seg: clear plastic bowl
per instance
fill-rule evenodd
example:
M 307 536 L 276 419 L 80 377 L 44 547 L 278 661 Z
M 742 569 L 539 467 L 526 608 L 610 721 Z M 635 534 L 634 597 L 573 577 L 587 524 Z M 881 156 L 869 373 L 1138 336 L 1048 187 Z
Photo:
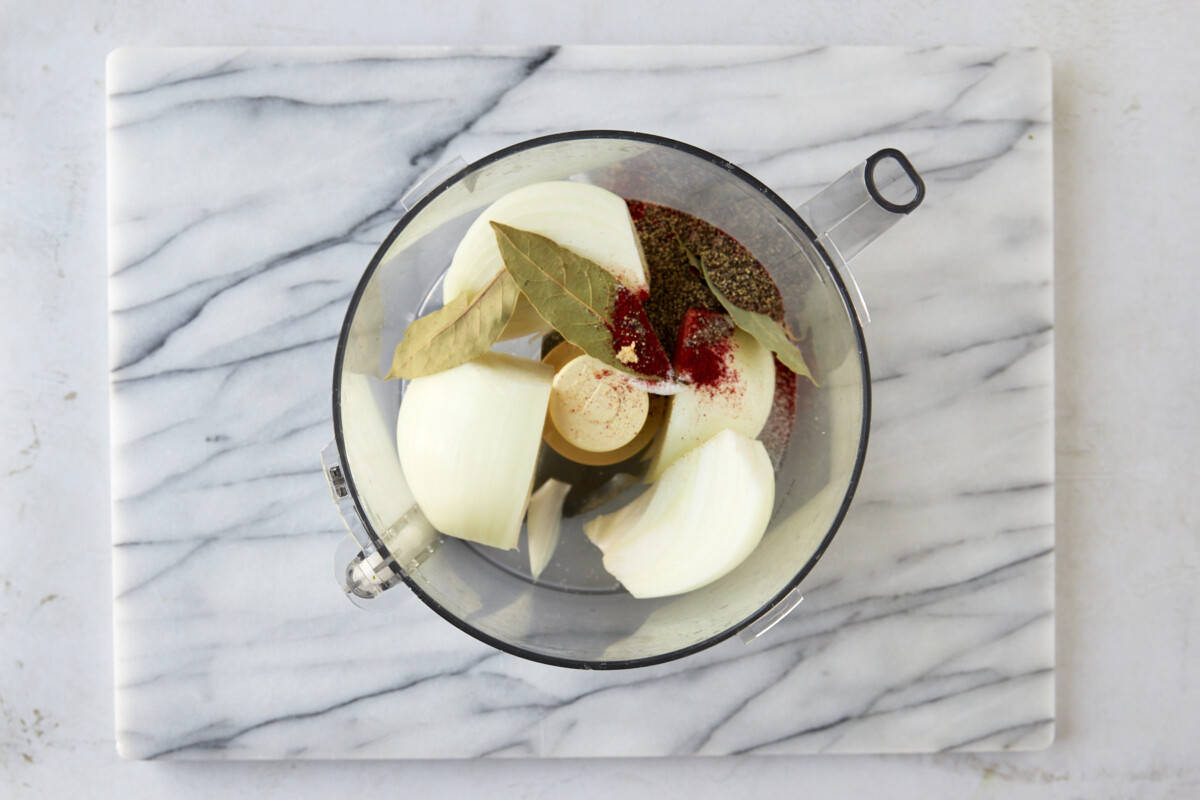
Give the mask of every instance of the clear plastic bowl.
M 851 502 L 864 460 L 870 416 L 870 377 L 862 329 L 839 269 L 844 266 L 838 249 L 850 255 L 891 223 L 885 216 L 905 213 L 917 204 L 884 201 L 883 190 L 871 183 L 877 164 L 861 165 L 847 174 L 840 200 L 834 183 L 807 215 L 828 217 L 820 234 L 766 186 L 728 161 L 689 145 L 656 136 L 618 131 L 584 131 L 541 137 L 501 150 L 465 167 L 432 189 L 404 215 L 375 254 L 351 298 L 337 348 L 333 384 L 334 441 L 325 458 L 330 478 L 359 553 L 340 576 L 349 593 L 366 598 L 402 581 L 433 610 L 470 635 L 509 653 L 545 663 L 578 668 L 626 668 L 654 664 L 697 652 L 742 631 L 763 631 L 798 601 L 797 588 L 832 540 Z M 584 180 L 626 197 L 667 205 L 715 224 L 747 246 L 769 271 L 782 292 L 790 328 L 811 333 L 819 389 L 801 379 L 790 444 L 776 472 L 776 508 L 760 545 L 738 568 L 716 582 L 682 596 L 645 600 L 632 598 L 602 569 L 600 553 L 582 535 L 582 522 L 633 500 L 638 486 L 590 514 L 566 519 L 556 557 L 536 582 L 529 575 L 524 549 L 504 552 L 436 534 L 420 514 L 404 481 L 395 446 L 395 423 L 405 384 L 380 380 L 408 323 L 440 305 L 440 280 L 464 231 L 481 210 L 505 193 L 535 181 Z M 538 341 L 506 342 L 508 352 L 537 358 Z M 886 215 L 874 223 L 850 195 L 866 196 L 865 187 L 876 200 L 870 212 Z M 899 155 L 914 185 L 920 181 Z

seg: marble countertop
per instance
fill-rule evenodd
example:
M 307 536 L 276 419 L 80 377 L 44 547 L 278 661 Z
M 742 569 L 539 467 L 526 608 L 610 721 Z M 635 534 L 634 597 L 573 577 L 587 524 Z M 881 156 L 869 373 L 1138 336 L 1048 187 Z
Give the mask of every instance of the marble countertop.
M 1053 330 L 1050 97 L 1048 60 L 1034 48 L 563 46 L 505 48 L 124 48 L 108 60 L 108 131 L 113 575 L 117 745 L 123 756 L 143 758 L 285 758 L 556 757 L 977 751 L 1044 748 L 1054 737 Z M 804 606 L 750 647 L 736 639 L 669 665 L 615 672 L 563 670 L 511 658 L 455 631 L 405 590 L 390 592 L 369 613 L 354 609 L 328 579 L 330 556 L 347 533 L 332 509 L 315 457 L 333 431 L 328 399 L 334 339 L 363 266 L 402 212 L 397 202 L 422 172 L 455 156 L 469 160 L 539 133 L 604 126 L 672 136 L 726 155 L 797 207 L 849 167 L 883 146 L 902 148 L 925 178 L 925 202 L 851 263 L 873 313 L 865 332 L 873 379 L 869 456 L 849 513 L 821 562 L 803 584 Z M 394 422 L 362 409 L 342 416 L 350 454 L 352 421 L 374 442 L 388 442 Z M 779 511 L 762 547 L 780 547 L 788 525 Z M 507 609 L 555 602 L 515 588 Z M 370 377 L 343 384 L 342 404 Z M 753 116 L 753 131 L 721 121 Z M 811 424 L 833 436 L 839 420 Z
M 1192 83 L 1200 57 L 1186 45 L 1200 13 L 1180 1 L 1143 20 L 1132 10 L 1077 10 L 1067 4 L 1022 3 L 1007 12 L 949 4 L 758 4 L 753 14 L 730 22 L 716 3 L 702 13 L 642 3 L 526 4 L 523 10 L 470 2 L 435 16 L 349 5 L 336 13 L 262 3 L 235 22 L 218 12 L 193 20 L 181 4 L 80 12 L 65 2 L 9 6 L 3 27 L 0 130 L 0 249 L 8 281 L 0 302 L 9 390 L 0 401 L 5 446 L 0 508 L 6 534 L 0 553 L 0 783 L 10 796 L 206 796 L 259 797 L 274 791 L 304 798 L 361 790 L 400 776 L 404 791 L 451 793 L 486 787 L 496 796 L 629 796 L 761 792 L 798 786 L 836 797 L 888 785 L 891 796 L 1195 796 L 1200 787 L 1193 746 L 1200 732 L 1195 584 L 1200 575 L 1200 549 L 1186 457 L 1200 437 L 1200 425 L 1186 404 L 1200 389 L 1191 342 L 1198 247 L 1185 233 L 1198 211 L 1195 164 L 1182 157 L 1196 123 L 1197 95 Z M 115 46 L 135 44 L 444 42 L 783 42 L 1037 44 L 1049 51 L 1055 65 L 1058 567 L 1058 739 L 1046 752 L 1008 755 L 526 762 L 141 764 L 118 761 L 113 742 L 105 326 L 103 58 Z M 50 559 L 49 536 L 66 541 L 65 557 Z

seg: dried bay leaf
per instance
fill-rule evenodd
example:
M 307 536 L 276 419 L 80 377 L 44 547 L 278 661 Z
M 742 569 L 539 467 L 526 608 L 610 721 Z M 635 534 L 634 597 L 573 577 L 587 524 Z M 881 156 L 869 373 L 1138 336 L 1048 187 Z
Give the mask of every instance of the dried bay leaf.
M 491 221 L 505 268 L 538 313 L 567 340 L 607 365 L 640 378 L 653 380 L 670 377 L 670 363 L 636 298 L 604 267 L 560 245 L 547 237 Z M 618 303 L 626 307 L 620 319 L 614 318 Z
M 811 373 L 799 348 L 792 342 L 783 326 L 768 316 L 736 307 L 710 283 L 710 288 L 718 300 L 728 311 L 736 326 L 750 334 L 762 345 L 772 351 L 787 368 L 798 375 L 808 378 L 815 386 L 819 385 Z
M 796 374 L 807 378 L 815 386 L 819 386 L 805 361 L 803 354 L 793 342 L 793 338 L 783 325 L 766 315 L 741 308 L 736 305 L 715 286 L 701 258 L 697 258 L 685 245 L 684 250 L 690 263 L 703 277 L 709 290 L 729 315 L 735 325 L 749 334 L 762 345 L 772 351 L 787 368 Z
M 392 365 L 385 379 L 401 378 L 410 379 L 438 373 L 460 365 L 489 351 L 512 316 L 520 291 L 510 275 L 503 270 L 478 293 L 462 293 L 442 308 L 418 319 L 409 325 L 395 351 Z

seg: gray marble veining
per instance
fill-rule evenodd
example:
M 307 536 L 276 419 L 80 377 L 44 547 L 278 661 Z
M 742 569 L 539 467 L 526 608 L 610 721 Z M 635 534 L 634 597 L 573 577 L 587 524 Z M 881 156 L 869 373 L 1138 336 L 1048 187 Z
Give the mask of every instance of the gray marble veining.
M 1040 747 L 1052 740 L 1054 723 L 1053 295 L 1049 68 L 1036 50 L 694 47 L 121 50 L 109 61 L 110 275 L 117 736 L 123 754 L 139 757 L 471 757 L 919 751 Z M 875 381 L 871 447 L 858 497 L 833 546 L 807 581 L 802 608 L 749 647 L 734 640 L 678 662 L 635 671 L 591 673 L 542 666 L 493 651 L 449 626 L 402 589 L 374 612 L 352 608 L 332 580 L 332 553 L 343 534 L 315 457 L 330 437 L 329 392 L 333 347 L 348 297 L 371 254 L 403 211 L 401 198 L 428 172 L 456 155 L 468 160 L 541 132 L 597 127 L 641 130 L 682 139 L 732 159 L 797 204 L 880 146 L 907 151 L 930 187 L 924 207 L 853 265 L 874 319 L 867 332 Z

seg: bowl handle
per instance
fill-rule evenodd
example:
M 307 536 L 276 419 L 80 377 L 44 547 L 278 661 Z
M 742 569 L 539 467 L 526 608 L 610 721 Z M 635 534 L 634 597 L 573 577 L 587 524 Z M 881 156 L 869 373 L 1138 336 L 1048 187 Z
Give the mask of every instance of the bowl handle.
M 918 207 L 925 197 L 925 184 L 907 157 L 898 149 L 886 148 L 875 153 L 846 173 L 797 209 L 831 257 L 844 266 L 867 246 L 903 217 Z M 870 322 L 870 316 L 856 278 L 851 270 L 846 269 L 856 294 L 860 315 Z

